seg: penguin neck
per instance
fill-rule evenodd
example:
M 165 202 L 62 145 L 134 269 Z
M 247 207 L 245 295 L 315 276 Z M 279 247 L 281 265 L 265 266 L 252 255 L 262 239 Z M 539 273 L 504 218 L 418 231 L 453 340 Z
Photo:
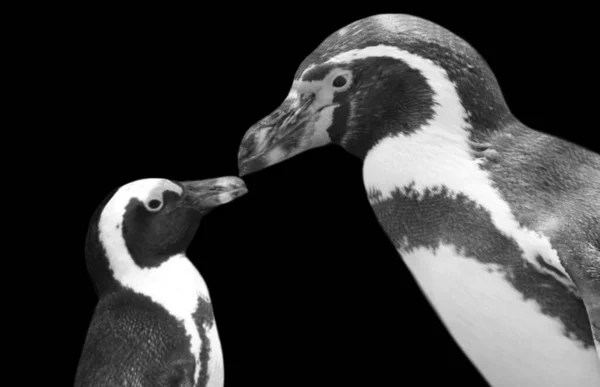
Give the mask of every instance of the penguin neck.
M 184 251 L 164 259 L 157 267 L 140 268 L 134 261 L 129 254 L 109 257 L 109 265 L 113 277 L 120 285 L 147 296 L 164 306 L 169 310 L 175 308 L 193 312 L 200 296 L 205 302 L 210 303 L 210 295 L 206 284 L 202 276 L 188 258 Z
M 426 70 L 413 74 L 415 84 L 421 89 L 428 88 L 428 92 L 420 92 L 419 104 L 400 101 L 400 108 L 396 107 L 397 119 L 392 114 L 380 114 L 378 120 L 370 124 L 371 126 L 362 131 L 352 131 L 356 134 L 350 136 L 352 143 L 347 143 L 345 148 L 364 160 L 365 168 L 369 168 L 369 159 L 385 152 L 390 158 L 385 162 L 402 170 L 403 175 L 412 180 L 418 185 L 420 180 L 425 179 L 432 174 L 449 172 L 458 173 L 456 163 L 473 162 L 469 143 L 474 127 L 470 118 L 472 114 L 466 110 L 456 88 L 443 69 L 433 65 L 427 68 L 425 64 L 421 64 Z M 348 148 L 358 141 L 365 142 L 364 149 Z M 405 88 L 403 92 L 408 92 L 408 99 L 412 98 L 410 90 Z M 386 111 L 393 111 L 393 107 L 388 107 Z M 395 150 L 388 149 L 391 145 Z M 430 171 L 423 175 L 424 170 Z
M 205 301 L 210 303 L 210 296 L 204 279 L 187 257 L 185 251 L 163 258 L 160 263 L 149 267 L 140 267 L 134 260 L 125 246 L 113 245 L 107 249 L 98 238 L 89 238 L 86 247 L 86 262 L 88 271 L 97 294 L 100 298 L 107 293 L 117 290 L 122 287 L 128 288 L 134 291 L 152 297 L 159 291 L 166 295 L 175 290 L 184 287 Z M 159 282 L 161 286 L 156 286 L 146 282 L 150 279 Z M 167 299 L 163 300 L 170 303 Z
M 473 156 L 469 143 L 470 133 L 470 126 L 461 113 L 461 105 L 457 105 L 452 108 L 448 108 L 428 123 L 412 133 L 398 132 L 389 135 L 376 142 L 369 150 L 364 159 L 363 168 L 364 183 L 369 194 L 381 195 L 385 198 L 390 196 L 393 191 L 400 189 L 410 188 L 422 195 L 428 189 L 445 187 L 455 192 L 460 192 L 464 183 L 472 179 L 474 174 L 478 174 L 479 167 L 477 161 Z M 391 180 L 388 176 L 395 176 Z

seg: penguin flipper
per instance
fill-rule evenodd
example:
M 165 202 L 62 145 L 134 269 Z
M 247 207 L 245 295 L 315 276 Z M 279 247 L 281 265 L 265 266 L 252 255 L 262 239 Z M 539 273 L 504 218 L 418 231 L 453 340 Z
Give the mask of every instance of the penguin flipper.
M 595 310 L 590 313 L 590 317 L 592 328 L 596 349 L 597 354 L 600 361 L 600 306 L 597 306 Z
M 590 321 L 593 336 L 596 348 L 596 352 L 600 362 L 600 292 L 596 292 L 591 296 L 587 297 L 587 300 L 584 300 Z
M 596 349 L 597 356 L 600 362 L 600 249 L 594 248 L 589 249 L 577 267 L 576 275 L 574 276 L 575 282 L 586 309 L 590 323 Z
M 584 301 L 590 322 L 592 332 L 596 349 L 596 353 L 600 362 L 600 294 L 593 294 L 591 295 L 584 295 L 582 298 Z

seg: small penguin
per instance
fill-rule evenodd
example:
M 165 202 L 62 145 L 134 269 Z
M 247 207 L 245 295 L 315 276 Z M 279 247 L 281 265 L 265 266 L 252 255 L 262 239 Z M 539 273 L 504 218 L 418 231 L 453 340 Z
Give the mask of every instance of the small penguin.
M 186 248 L 194 236 L 201 220 L 211 209 L 233 200 L 247 192 L 244 182 L 236 177 L 222 177 L 198 181 L 180 182 L 156 178 L 137 180 L 115 190 L 98 208 L 91 221 L 86 240 L 86 263 L 99 300 L 89 327 L 76 373 L 75 387 L 129 386 L 134 387 L 222 387 L 224 383 L 222 351 L 207 286 L 201 275 L 186 256 Z
M 291 90 L 280 107 L 250 128 L 242 139 L 238 157 L 241 176 L 266 168 L 307 150 L 331 143 L 340 146 L 363 161 L 363 178 L 369 201 L 380 223 L 451 336 L 492 386 L 600 386 L 600 155 L 563 139 L 526 127 L 511 114 L 496 79 L 486 62 L 469 44 L 443 27 L 411 15 L 381 14 L 359 20 L 333 33 L 303 61 L 296 73 Z

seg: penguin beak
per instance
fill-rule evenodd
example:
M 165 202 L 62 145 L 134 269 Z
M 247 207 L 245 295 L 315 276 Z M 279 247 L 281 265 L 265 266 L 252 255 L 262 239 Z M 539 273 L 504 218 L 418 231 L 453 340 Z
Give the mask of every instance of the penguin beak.
M 196 181 L 181 182 L 183 189 L 183 202 L 192 208 L 201 209 L 213 208 L 232 201 L 248 192 L 244 181 L 237 177 L 230 176 Z
M 326 144 L 327 140 L 320 137 L 316 130 L 315 122 L 319 120 L 321 111 L 330 105 L 321 106 L 315 102 L 315 94 L 307 93 L 298 98 L 288 99 L 276 110 L 250 128 L 243 137 L 238 154 L 238 163 L 240 177 L 255 172 L 290 158 L 309 149 Z

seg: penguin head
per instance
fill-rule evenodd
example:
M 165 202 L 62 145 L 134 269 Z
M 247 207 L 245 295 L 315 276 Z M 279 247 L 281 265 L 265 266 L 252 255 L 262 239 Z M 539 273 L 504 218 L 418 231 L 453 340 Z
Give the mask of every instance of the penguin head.
M 86 257 L 88 266 L 97 290 L 100 294 L 116 280 L 119 281 L 134 273 L 132 268 L 141 269 L 158 267 L 171 257 L 184 253 L 195 233 L 203 216 L 219 205 L 229 202 L 247 192 L 244 182 L 236 177 L 222 177 L 197 181 L 180 182 L 157 178 L 144 179 L 131 182 L 113 191 L 98 208 L 92 219 L 88 232 L 86 244 Z
M 240 174 L 244 175 L 280 162 L 310 149 L 330 144 L 340 145 L 351 153 L 363 159 L 370 148 L 385 136 L 400 134 L 408 135 L 439 116 L 445 119 L 452 108 L 463 122 L 473 118 L 479 124 L 488 124 L 483 117 L 468 117 L 463 105 L 473 108 L 485 101 L 487 116 L 499 116 L 508 112 L 495 78 L 486 63 L 471 46 L 449 31 L 431 22 L 410 15 L 377 15 L 354 22 L 331 35 L 312 53 L 306 58 L 297 70 L 290 92 L 280 107 L 251 127 L 243 137 L 238 156 Z M 457 110 L 453 104 L 462 105 Z M 453 125 L 451 116 L 448 124 Z

